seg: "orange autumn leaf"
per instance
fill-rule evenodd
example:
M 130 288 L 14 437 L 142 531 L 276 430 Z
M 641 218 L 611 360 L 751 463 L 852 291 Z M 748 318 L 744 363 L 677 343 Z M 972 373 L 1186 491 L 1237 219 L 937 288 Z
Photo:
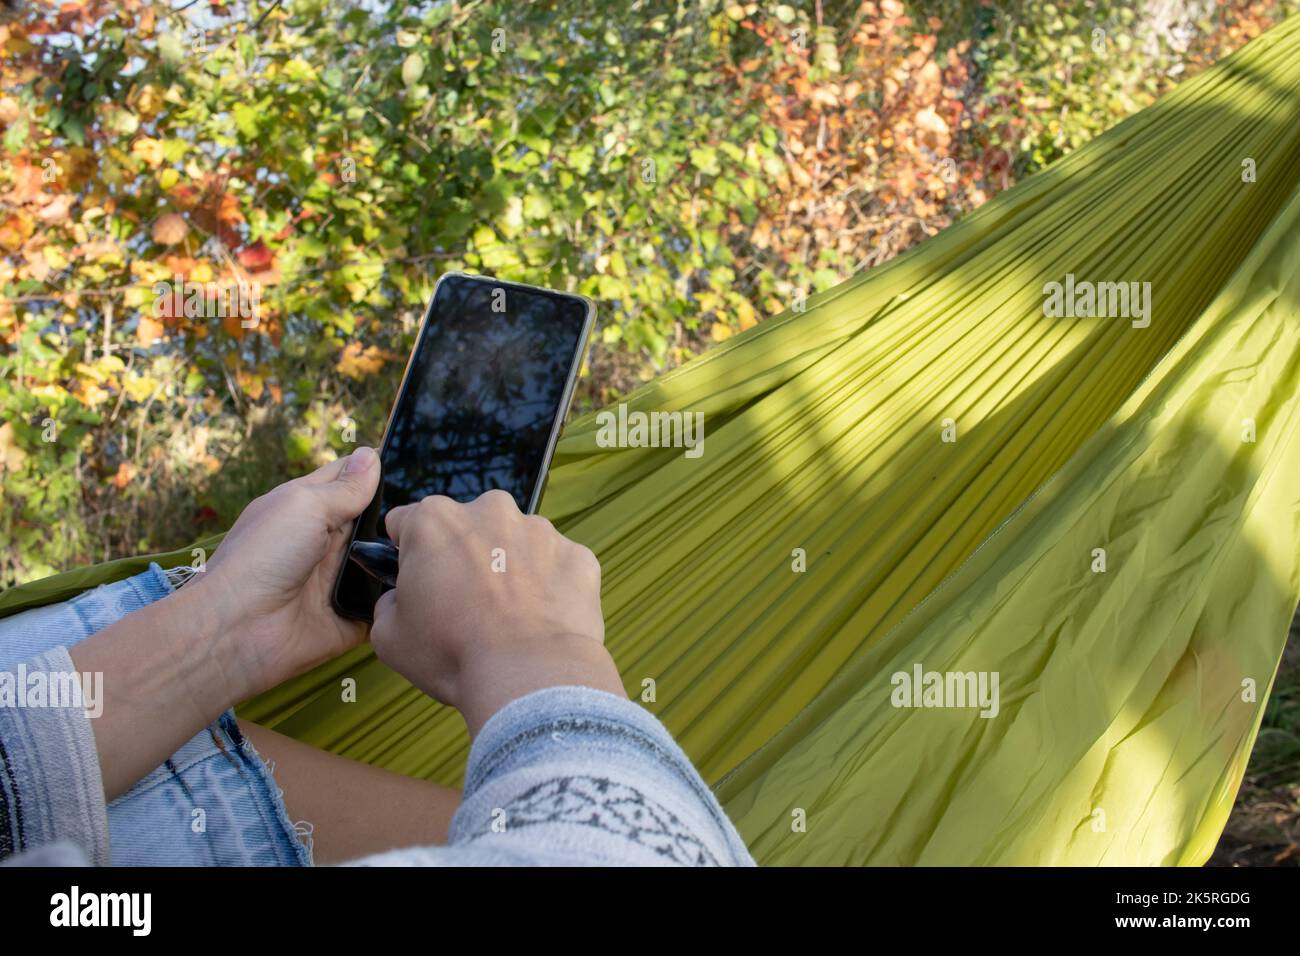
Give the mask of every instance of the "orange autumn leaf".
M 188 256 L 170 255 L 166 255 L 163 260 L 169 271 L 174 275 L 179 275 L 187 279 L 197 264 L 196 260 Z
M 189 228 L 184 218 L 176 213 L 167 213 L 160 217 L 154 224 L 152 232 L 154 241 L 163 245 L 176 245 L 183 241 L 188 234 Z
M 121 255 L 118 245 L 110 239 L 96 239 L 75 247 L 72 255 L 82 257 L 91 262 L 95 262 L 116 255 Z
M 12 252 L 21 248 L 29 237 L 33 235 L 35 226 L 31 217 L 19 212 L 11 214 L 0 226 L 0 247 Z
M 236 374 L 236 382 L 239 386 L 252 400 L 257 401 L 263 394 L 265 387 L 265 382 L 263 376 L 250 372 L 245 369 L 239 369 Z
M 949 127 L 942 117 L 938 115 L 933 106 L 928 106 L 916 114 L 915 120 L 917 128 L 923 132 L 922 140 L 932 148 L 942 148 L 947 146 L 950 141 Z
M 345 347 L 336 365 L 336 371 L 357 381 L 379 371 L 387 361 L 391 361 L 397 358 L 394 354 L 372 345 L 363 349 L 359 342 L 352 342 Z
M 242 339 L 247 330 L 243 325 L 243 320 L 240 315 L 231 313 L 223 316 L 221 320 L 223 329 L 234 338 L 238 339 Z
M 133 464 L 124 461 L 120 463 L 116 473 L 112 479 L 113 486 L 120 491 L 125 489 L 134 477 L 137 470 Z
M 11 163 L 10 170 L 12 185 L 9 191 L 3 195 L 3 199 L 13 205 L 24 205 L 28 203 L 39 203 L 45 198 L 42 168 L 29 162 L 26 158 L 22 157 Z
M 162 323 L 148 316 L 141 315 L 139 320 L 136 332 L 136 336 L 141 345 L 148 347 L 163 337 L 165 329 Z
M 221 197 L 217 218 L 218 222 L 225 225 L 233 225 L 245 222 L 245 218 L 240 207 L 239 200 L 234 194 L 224 193 Z
M 75 197 L 70 194 L 64 193 L 56 197 L 37 213 L 38 218 L 47 225 L 52 225 L 60 223 L 66 220 Z

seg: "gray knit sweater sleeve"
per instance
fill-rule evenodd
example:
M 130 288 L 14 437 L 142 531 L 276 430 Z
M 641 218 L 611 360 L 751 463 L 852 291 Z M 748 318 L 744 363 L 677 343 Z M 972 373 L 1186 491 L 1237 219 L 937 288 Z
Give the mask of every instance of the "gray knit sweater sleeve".
M 538 691 L 510 703 L 490 719 L 473 744 L 468 762 L 463 802 L 451 823 L 449 847 L 398 850 L 359 861 L 376 865 L 623 865 L 754 866 L 754 861 L 711 791 L 661 723 L 643 708 L 625 698 L 588 688 L 560 687 Z
M 53 845 L 78 848 L 92 864 L 105 865 L 110 861 L 106 805 L 91 722 L 80 699 L 70 703 L 65 692 L 77 675 L 66 649 L 60 647 L 24 661 L 17 669 L 0 674 L 0 861 L 35 862 L 23 853 Z

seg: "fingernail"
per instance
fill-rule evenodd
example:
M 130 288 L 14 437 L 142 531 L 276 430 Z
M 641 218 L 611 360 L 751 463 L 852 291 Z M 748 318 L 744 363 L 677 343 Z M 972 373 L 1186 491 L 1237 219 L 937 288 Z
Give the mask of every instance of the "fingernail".
M 347 474 L 365 471 L 371 467 L 376 456 L 374 450 L 366 446 L 358 448 L 349 456 L 342 474 Z

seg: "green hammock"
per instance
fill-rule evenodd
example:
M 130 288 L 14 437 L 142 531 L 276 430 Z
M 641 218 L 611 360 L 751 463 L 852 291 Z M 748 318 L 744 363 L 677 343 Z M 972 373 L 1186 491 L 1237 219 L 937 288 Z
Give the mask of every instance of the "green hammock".
M 909 253 L 810 300 L 807 312 L 776 317 L 628 396 L 629 410 L 705 412 L 705 450 L 600 448 L 594 416 L 573 422 L 561 442 L 543 510 L 602 557 L 609 645 L 633 695 L 664 720 L 712 784 L 763 864 L 1198 864 L 1208 859 L 1236 795 L 1300 592 L 1300 19 L 1295 18 Z M 461 723 L 360 650 L 240 707 L 241 715 L 336 752 L 440 782 L 457 783 L 467 751 Z M 1142 329 L 1126 318 L 1053 318 L 1044 314 L 1044 283 L 1077 280 L 1151 282 L 1151 325 Z M 894 707 L 895 673 L 997 672 L 1000 709 Z M 147 557 L 68 573 L 0 595 L 0 614 L 54 600 L 143 568 Z M 340 702 L 341 677 L 357 679 L 358 702 Z

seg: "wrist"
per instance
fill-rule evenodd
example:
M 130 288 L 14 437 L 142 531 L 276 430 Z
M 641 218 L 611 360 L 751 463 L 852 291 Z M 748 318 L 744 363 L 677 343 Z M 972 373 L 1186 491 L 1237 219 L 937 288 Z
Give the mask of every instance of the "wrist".
M 605 647 L 593 637 L 576 634 L 564 634 L 501 650 L 485 647 L 469 655 L 461 672 L 460 686 L 466 690 L 457 704 L 466 721 L 471 737 L 475 737 L 484 724 L 498 711 L 513 701 L 536 691 L 551 687 L 566 686 L 589 687 L 622 696 L 625 692 L 614 661 Z
M 240 616 L 238 603 L 223 599 L 222 590 L 204 579 L 195 579 L 159 603 L 160 610 L 164 607 L 171 620 L 170 626 L 178 640 L 175 659 L 177 666 L 176 680 L 188 689 L 207 711 L 216 708 L 217 714 L 258 691 L 249 678 L 251 671 L 244 659 L 248 656 L 240 644 L 250 630 Z

